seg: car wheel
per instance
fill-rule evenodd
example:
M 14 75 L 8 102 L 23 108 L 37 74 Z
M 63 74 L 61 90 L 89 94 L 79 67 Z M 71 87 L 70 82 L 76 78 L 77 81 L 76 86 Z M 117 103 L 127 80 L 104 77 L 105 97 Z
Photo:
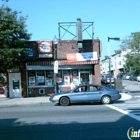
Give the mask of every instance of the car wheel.
M 109 104 L 111 102 L 111 98 L 108 96 L 103 96 L 101 100 L 102 103 L 105 104 Z
M 68 97 L 62 97 L 60 100 L 60 105 L 64 106 L 68 106 L 70 103 L 70 101 Z

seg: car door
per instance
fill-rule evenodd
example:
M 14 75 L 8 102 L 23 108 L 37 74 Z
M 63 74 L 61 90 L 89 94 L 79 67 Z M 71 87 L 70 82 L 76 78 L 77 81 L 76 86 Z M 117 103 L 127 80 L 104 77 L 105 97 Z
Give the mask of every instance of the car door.
M 87 93 L 88 94 L 88 98 L 89 102 L 96 101 L 100 101 L 102 93 L 102 91 L 100 87 L 94 85 L 90 85 Z
M 87 90 L 87 86 L 79 86 L 81 87 L 77 87 L 73 92 L 71 95 L 71 102 L 87 102 L 88 100 Z

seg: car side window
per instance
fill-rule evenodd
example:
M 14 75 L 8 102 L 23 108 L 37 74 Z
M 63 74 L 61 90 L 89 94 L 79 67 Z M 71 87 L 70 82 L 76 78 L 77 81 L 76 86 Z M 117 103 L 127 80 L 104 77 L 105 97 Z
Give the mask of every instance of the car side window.
M 95 86 L 90 86 L 89 91 L 97 91 L 97 87 Z
M 94 91 L 103 90 L 103 88 L 99 86 L 90 86 L 89 91 Z
M 82 86 L 78 88 L 74 91 L 79 92 L 83 92 L 87 91 L 87 86 Z

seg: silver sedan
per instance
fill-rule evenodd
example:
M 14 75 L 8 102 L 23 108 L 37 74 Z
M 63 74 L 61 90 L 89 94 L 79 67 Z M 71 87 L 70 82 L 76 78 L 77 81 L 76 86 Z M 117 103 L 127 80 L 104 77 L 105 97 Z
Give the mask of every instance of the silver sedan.
M 108 88 L 104 86 L 95 84 L 87 84 L 85 85 L 80 85 L 75 88 L 76 89 L 70 90 L 72 91 L 58 93 L 50 96 L 49 100 L 53 103 L 57 103 L 63 106 L 67 106 L 72 103 L 93 102 L 101 102 L 103 104 L 108 104 L 112 102 L 113 101 L 120 99 L 121 97 L 121 96 L 118 90 Z

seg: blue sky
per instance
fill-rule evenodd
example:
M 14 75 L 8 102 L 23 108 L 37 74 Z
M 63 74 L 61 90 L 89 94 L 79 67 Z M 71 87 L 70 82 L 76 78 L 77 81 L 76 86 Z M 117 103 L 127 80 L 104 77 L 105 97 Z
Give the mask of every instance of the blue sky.
M 99 38 L 102 42 L 102 53 L 101 60 L 104 59 L 104 56 L 108 55 L 108 50 L 107 45 L 108 41 L 108 37 L 118 37 L 122 40 L 133 32 L 140 31 L 140 7 L 139 9 L 140 4 L 140 0 L 27 0 L 10 0 L 5 4 L 14 10 L 21 11 L 22 16 L 29 16 L 26 22 L 28 33 L 32 33 L 31 40 L 53 40 L 55 34 L 58 38 L 58 22 L 76 22 L 78 17 L 84 22 L 94 22 L 94 39 Z M 116 50 L 120 48 L 121 41 L 110 40 L 110 54 L 114 54 L 114 50 Z M 3 4 L 2 0 L 0 0 L 0 4 Z

